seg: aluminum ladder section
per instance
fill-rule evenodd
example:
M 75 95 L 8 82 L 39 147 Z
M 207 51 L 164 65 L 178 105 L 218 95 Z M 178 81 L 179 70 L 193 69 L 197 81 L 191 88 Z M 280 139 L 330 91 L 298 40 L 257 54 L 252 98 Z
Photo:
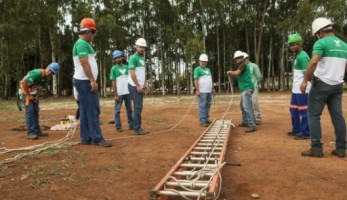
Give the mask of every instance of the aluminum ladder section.
M 221 186 L 218 174 L 206 173 L 202 177 L 194 175 L 202 169 L 211 168 L 216 168 L 221 165 L 224 161 L 231 128 L 230 128 L 232 124 L 230 120 L 214 120 L 211 124 L 180 159 L 171 169 L 150 193 L 150 200 L 166 200 L 173 196 L 180 197 L 184 196 L 188 198 L 198 198 L 210 200 L 211 199 L 215 199 Z M 203 188 L 207 189 L 200 191 Z M 219 171 L 221 173 L 220 168 Z

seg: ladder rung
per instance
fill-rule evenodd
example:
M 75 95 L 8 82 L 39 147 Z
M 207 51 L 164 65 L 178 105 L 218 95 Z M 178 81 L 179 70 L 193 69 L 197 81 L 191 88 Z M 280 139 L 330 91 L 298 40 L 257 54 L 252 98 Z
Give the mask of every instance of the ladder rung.
M 194 161 L 218 161 L 218 158 L 213 158 L 199 157 L 189 157 L 188 159 L 188 157 L 184 160 L 188 160 L 189 162 L 189 160 Z
M 197 173 L 193 171 L 177 171 L 173 173 L 173 175 L 178 176 L 189 176 L 196 175 Z M 204 173 L 204 176 L 211 176 L 214 174 L 209 172 L 208 173 Z
M 195 152 L 190 152 L 191 155 L 220 155 L 220 152 L 211 152 L 213 153 L 209 152 L 199 152 L 193 151 Z
M 165 190 L 160 190 L 162 191 L 158 191 L 159 196 L 160 195 L 173 196 L 178 196 L 179 194 L 187 197 L 196 197 L 200 196 L 201 197 L 205 197 L 206 195 L 206 193 L 195 192 L 181 191 L 176 191 L 176 192 Z
M 165 185 L 170 186 L 184 186 L 190 188 L 195 188 L 199 187 L 199 188 L 208 186 L 208 181 L 198 181 L 194 183 L 192 182 L 194 181 L 183 181 L 179 180 L 176 182 L 166 182 Z
M 215 164 L 194 164 L 186 163 L 188 164 L 184 163 L 186 164 L 181 164 L 180 167 L 191 168 L 213 168 L 218 166 Z
M 220 147 L 194 147 L 195 150 L 213 150 L 211 149 L 218 150 L 222 150 L 222 148 Z

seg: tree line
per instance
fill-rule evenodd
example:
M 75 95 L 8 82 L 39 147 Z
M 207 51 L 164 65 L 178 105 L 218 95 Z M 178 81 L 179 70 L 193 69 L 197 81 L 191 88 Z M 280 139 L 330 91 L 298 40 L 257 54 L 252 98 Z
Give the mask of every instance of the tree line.
M 73 73 L 72 50 L 74 43 L 78 38 L 79 22 L 85 17 L 93 17 L 97 24 L 97 34 L 93 45 L 97 53 L 97 58 L 99 69 L 98 81 L 100 88 L 101 95 L 106 96 L 111 86 L 109 79 L 109 72 L 113 64 L 112 59 L 112 52 L 117 49 L 123 51 L 127 59 L 134 51 L 134 43 L 137 38 L 142 37 L 146 39 L 148 44 L 146 52 L 147 78 L 152 89 L 150 93 L 173 94 L 191 93 L 193 68 L 198 65 L 197 60 L 200 53 L 207 53 L 217 93 L 227 90 L 228 80 L 225 71 L 233 67 L 233 53 L 237 50 L 246 51 L 250 56 L 251 60 L 259 65 L 264 78 L 260 88 L 264 90 L 285 90 L 290 88 L 293 57 L 288 50 L 287 39 L 289 34 L 298 33 L 304 38 L 304 48 L 310 55 L 312 46 L 316 39 L 311 34 L 311 23 L 317 17 L 328 17 L 334 21 L 335 34 L 343 40 L 347 39 L 344 33 L 346 18 L 347 2 L 343 0 L 290 0 L 132 0 L 0 0 L 0 95 L 3 100 L 14 96 L 19 82 L 28 71 L 37 68 L 43 68 L 53 61 L 61 64 L 61 69 L 55 80 L 56 88 L 54 95 L 63 96 L 72 94 L 72 77 Z

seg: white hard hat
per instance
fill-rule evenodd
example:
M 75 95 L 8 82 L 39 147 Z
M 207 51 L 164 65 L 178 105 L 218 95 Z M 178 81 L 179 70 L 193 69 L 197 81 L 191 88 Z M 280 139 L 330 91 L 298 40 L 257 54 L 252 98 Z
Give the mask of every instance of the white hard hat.
M 147 44 L 145 39 L 141 38 L 139 38 L 135 43 L 135 45 L 143 47 L 147 47 Z
M 324 30 L 327 30 L 332 29 L 332 25 L 333 25 L 332 21 L 328 19 L 323 17 L 318 17 L 320 18 L 315 19 L 312 24 L 312 34 L 314 35 L 319 31 L 324 28 L 327 28 Z
M 205 54 L 201 54 L 199 58 L 200 61 L 203 61 L 207 62 L 208 60 L 208 56 Z
M 243 55 L 244 59 L 249 58 L 249 55 L 245 52 L 243 52 Z
M 234 54 L 234 59 L 240 57 L 244 57 L 244 56 L 243 52 L 238 50 L 238 52 L 237 50 Z

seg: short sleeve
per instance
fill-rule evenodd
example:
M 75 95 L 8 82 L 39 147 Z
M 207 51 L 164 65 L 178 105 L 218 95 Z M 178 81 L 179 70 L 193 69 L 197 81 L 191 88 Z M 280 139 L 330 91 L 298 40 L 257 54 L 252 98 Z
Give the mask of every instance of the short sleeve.
M 135 56 L 131 56 L 129 60 L 129 68 L 127 69 L 131 70 L 134 70 L 136 66 L 136 57 Z
M 89 53 L 88 54 L 89 48 L 89 47 L 87 43 L 78 43 L 76 47 L 76 52 L 78 57 L 81 58 L 87 58 Z
M 318 40 L 317 43 L 316 41 L 313 47 L 312 55 L 318 55 L 323 56 L 325 48 L 322 42 L 323 42 L 322 40 Z

